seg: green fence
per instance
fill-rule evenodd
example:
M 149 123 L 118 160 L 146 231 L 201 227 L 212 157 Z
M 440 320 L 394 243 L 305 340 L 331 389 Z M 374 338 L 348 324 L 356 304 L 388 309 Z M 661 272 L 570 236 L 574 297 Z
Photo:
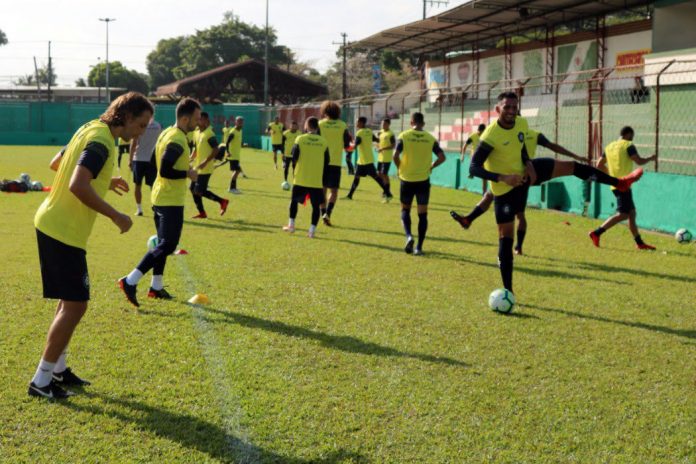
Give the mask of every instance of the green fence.
M 107 107 L 103 104 L 54 103 L 39 102 L 0 102 L 0 145 L 62 145 L 68 142 L 70 138 L 80 125 L 101 115 Z M 241 116 L 245 119 L 244 132 L 244 142 L 255 148 L 261 148 L 261 127 L 259 105 L 218 104 L 216 105 L 204 105 L 204 110 L 210 114 L 215 130 L 219 134 L 226 119 L 233 125 L 235 116 Z M 175 120 L 175 104 L 158 104 L 155 108 L 155 118 L 165 126 L 173 124 Z

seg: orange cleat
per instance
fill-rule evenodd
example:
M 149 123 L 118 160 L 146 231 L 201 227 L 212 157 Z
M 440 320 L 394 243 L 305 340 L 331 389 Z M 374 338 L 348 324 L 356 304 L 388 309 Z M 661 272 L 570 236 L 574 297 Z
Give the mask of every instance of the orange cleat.
M 629 190 L 632 184 L 638 181 L 642 176 L 644 172 L 642 168 L 638 168 L 626 176 L 620 178 L 616 188 L 618 190 L 621 192 L 625 192 Z
M 589 236 L 593 243 L 595 247 L 599 248 L 600 246 L 600 236 L 593 231 L 589 233 Z
M 225 214 L 226 211 L 229 204 L 229 200 L 227 199 L 223 199 L 220 203 L 220 214 L 221 216 Z
M 207 214 L 204 212 L 202 212 L 192 217 L 192 219 L 205 219 L 207 218 Z
M 637 244 L 637 248 L 640 250 L 656 250 L 656 247 L 645 243 L 641 243 L 643 244 Z

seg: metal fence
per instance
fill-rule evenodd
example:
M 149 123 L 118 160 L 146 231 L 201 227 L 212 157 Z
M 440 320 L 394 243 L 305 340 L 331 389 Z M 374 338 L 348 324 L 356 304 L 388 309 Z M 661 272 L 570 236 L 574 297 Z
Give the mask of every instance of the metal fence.
M 596 160 L 605 145 L 619 137 L 621 127 L 628 125 L 635 129 L 635 145 L 643 156 L 657 154 L 657 160 L 646 168 L 665 173 L 696 175 L 696 127 L 691 116 L 696 106 L 696 61 L 674 61 L 652 62 L 643 68 L 619 67 L 584 71 L 562 75 L 540 76 L 524 80 L 479 83 L 463 87 L 428 89 L 415 92 L 370 95 L 342 100 L 342 119 L 352 127 L 359 116 L 367 116 L 370 127 L 377 128 L 382 117 L 391 117 L 393 131 L 403 131 L 409 127 L 411 113 L 419 111 L 425 114 L 427 129 L 440 140 L 442 147 L 449 152 L 460 152 L 468 136 L 480 123 L 489 124 L 496 118 L 495 105 L 498 93 L 512 90 L 520 96 L 521 115 L 528 119 L 529 125 L 574 152 L 585 155 L 590 162 Z M 262 108 L 261 125 L 262 129 L 277 115 L 286 126 L 294 120 L 301 124 L 309 116 L 319 117 L 319 102 L 309 104 Z M 540 156 L 552 156 L 547 151 L 540 147 Z

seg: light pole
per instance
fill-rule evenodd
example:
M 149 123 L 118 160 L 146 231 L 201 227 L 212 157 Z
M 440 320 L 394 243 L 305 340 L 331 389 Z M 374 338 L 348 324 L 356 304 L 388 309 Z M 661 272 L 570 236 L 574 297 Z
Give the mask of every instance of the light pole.
M 266 0 L 266 17 L 265 40 L 265 46 L 264 69 L 264 106 L 268 106 L 269 104 L 268 96 L 269 90 L 268 61 L 268 42 L 269 24 L 268 26 L 269 18 L 269 0 Z
M 105 92 L 107 105 L 110 104 L 110 99 L 109 76 L 109 22 L 112 22 L 116 20 L 115 18 L 110 18 L 100 18 L 98 20 L 106 23 L 106 75 Z

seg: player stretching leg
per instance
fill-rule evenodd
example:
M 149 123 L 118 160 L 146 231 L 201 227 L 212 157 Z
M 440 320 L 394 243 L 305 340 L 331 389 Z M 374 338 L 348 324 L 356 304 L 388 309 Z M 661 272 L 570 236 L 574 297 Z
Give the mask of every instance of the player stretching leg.
M 359 184 L 361 177 L 370 176 L 383 189 L 383 197 L 388 201 L 393 197 L 389 188 L 377 174 L 374 164 L 373 142 L 379 142 L 379 140 L 373 133 L 371 129 L 365 127 L 367 121 L 367 117 L 359 117 L 357 123 L 358 130 L 355 139 L 355 146 L 358 151 L 358 160 L 353 182 L 349 192 L 346 198 L 351 200 Z
M 198 174 L 196 181 L 192 181 L 190 187 L 194 202 L 199 213 L 193 219 L 202 219 L 207 218 L 207 214 L 204 208 L 202 198 L 206 198 L 220 204 L 220 215 L 224 215 L 230 201 L 216 195 L 208 189 L 209 182 L 215 168 L 214 161 L 217 157 L 219 152 L 218 143 L 211 125 L 208 113 L 202 111 L 199 122 L 199 132 L 195 142 L 195 147 L 194 151 L 191 155 L 191 161 L 195 163 L 195 168 Z

